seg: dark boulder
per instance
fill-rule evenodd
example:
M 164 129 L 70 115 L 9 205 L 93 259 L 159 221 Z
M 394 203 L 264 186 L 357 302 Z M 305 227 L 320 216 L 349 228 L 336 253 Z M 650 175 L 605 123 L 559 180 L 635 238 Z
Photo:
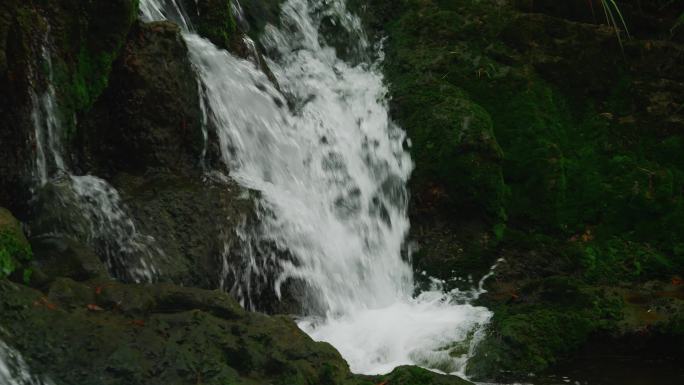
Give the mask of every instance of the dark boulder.
M 199 103 L 198 86 L 179 27 L 169 22 L 157 22 L 148 24 L 137 24 L 131 32 L 121 55 L 114 65 L 109 87 L 81 122 L 79 130 L 83 155 L 84 169 L 98 170 L 99 174 L 112 175 L 117 172 L 124 172 L 140 175 L 152 170 L 171 170 L 185 174 L 196 173 L 201 159 L 204 142 L 202 134 L 202 113 Z
M 97 278 L 109 278 L 108 273 L 104 265 L 94 251 L 85 245 L 63 236 L 47 234 L 39 237 L 31 238 L 31 245 L 34 252 L 34 274 L 31 281 L 32 286 L 42 287 L 57 277 L 65 277 L 78 281 L 82 281 Z

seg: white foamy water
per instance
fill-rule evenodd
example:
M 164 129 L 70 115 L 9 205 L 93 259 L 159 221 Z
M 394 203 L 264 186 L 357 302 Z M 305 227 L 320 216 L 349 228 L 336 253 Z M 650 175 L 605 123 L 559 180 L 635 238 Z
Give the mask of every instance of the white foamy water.
M 479 328 L 489 320 L 489 313 L 480 308 L 465 304 L 454 304 L 449 297 L 438 291 L 424 292 L 416 298 L 401 298 L 389 306 L 378 308 L 366 308 L 347 314 L 322 320 L 314 319 L 303 319 L 298 325 L 314 339 L 328 342 L 337 348 L 347 361 L 354 372 L 368 374 L 385 374 L 402 365 L 418 365 L 445 373 L 458 374 L 462 375 L 468 356 L 477 340 Z
M 326 45 L 319 33 L 321 18 L 328 17 L 352 36 L 358 49 L 369 49 L 358 19 L 347 12 L 344 0 L 288 0 L 282 6 L 281 27 L 268 26 L 262 40 L 274 60 L 266 60 L 278 81 L 282 94 L 252 62 L 237 58 L 193 33 L 192 27 L 173 0 L 143 0 L 141 9 L 146 20 L 179 19 L 200 81 L 208 120 L 217 131 L 224 160 L 237 182 L 261 192 L 261 227 L 258 235 L 290 253 L 291 258 L 280 258 L 275 255 L 260 256 L 277 262 L 274 290 L 280 295 L 286 281 L 305 283 L 304 298 L 298 298 L 310 311 L 299 319 L 299 326 L 315 339 L 329 342 L 339 349 L 354 372 L 372 374 L 389 372 L 398 365 L 414 364 L 448 373 L 462 373 L 470 351 L 476 342 L 478 332 L 491 316 L 487 309 L 466 304 L 459 295 L 436 290 L 413 297 L 414 286 L 411 266 L 402 256 L 402 245 L 409 228 L 406 185 L 413 163 L 402 145 L 406 135 L 389 120 L 386 90 L 380 72 L 370 63 L 353 66 L 339 59 L 334 49 Z M 249 262 L 249 270 L 258 269 L 266 264 Z M 239 291 L 237 295 L 252 296 L 250 292 Z M 251 279 L 252 274 L 244 274 L 242 279 Z
M 58 112 L 56 93 L 52 83 L 52 63 L 49 50 L 49 36 L 45 37 L 42 48 L 42 60 L 48 71 L 46 89 L 40 96 L 35 90 L 31 90 L 32 110 L 31 116 L 36 144 L 36 152 L 34 173 L 38 190 L 52 188 L 57 191 L 56 200 L 44 204 L 60 206 L 59 228 L 52 229 L 56 233 L 62 233 L 80 238 L 98 249 L 111 273 L 117 277 L 139 282 L 148 282 L 154 280 L 159 273 L 153 262 L 164 254 L 156 246 L 153 238 L 142 234 L 137 230 L 132 220 L 127 214 L 119 194 L 115 188 L 102 179 L 92 175 L 73 175 L 67 166 L 63 154 L 62 141 L 63 131 Z
M 38 376 L 32 374 L 29 367 L 24 360 L 20 353 L 0 340 L 0 385 L 54 385 L 49 379 Z

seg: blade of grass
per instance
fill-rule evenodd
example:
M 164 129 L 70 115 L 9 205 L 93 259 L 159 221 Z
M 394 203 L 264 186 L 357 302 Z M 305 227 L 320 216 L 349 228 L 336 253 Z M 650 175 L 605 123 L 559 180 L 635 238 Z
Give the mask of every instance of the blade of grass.
M 624 54 L 624 47 L 622 38 L 621 33 L 621 27 L 623 28 L 628 38 L 631 38 L 627 25 L 617 3 L 613 0 L 601 0 L 601 4 L 605 15 L 607 24 L 613 27 L 621 49 Z M 620 23 L 616 20 L 615 13 L 619 17 Z
M 627 24 L 619 7 L 615 1 L 616 0 L 609 0 L 610 2 L 613 6 L 613 8 L 619 17 L 621 24 L 624 29 L 626 33 L 628 38 L 631 38 Z

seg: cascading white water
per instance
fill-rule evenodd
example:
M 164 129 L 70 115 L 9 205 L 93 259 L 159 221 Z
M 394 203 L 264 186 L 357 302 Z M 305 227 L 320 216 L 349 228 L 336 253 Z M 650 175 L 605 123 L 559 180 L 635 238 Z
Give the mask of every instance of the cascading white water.
M 68 168 L 64 159 L 61 138 L 63 134 L 62 125 L 59 118 L 56 94 L 52 80 L 52 63 L 49 50 L 49 42 L 47 36 L 42 45 L 41 57 L 47 69 L 46 90 L 39 96 L 33 89 L 31 93 L 32 107 L 32 120 L 36 145 L 36 154 L 34 170 L 37 189 L 53 188 L 57 192 L 56 201 L 45 204 L 62 206 L 59 229 L 53 229 L 54 232 L 66 232 L 71 236 L 77 236 L 97 247 L 104 257 L 108 268 L 116 276 L 138 282 L 148 282 L 154 280 L 158 273 L 153 261 L 162 255 L 162 251 L 154 246 L 154 239 L 139 232 L 125 210 L 119 194 L 115 188 L 102 179 L 92 175 L 73 175 Z
M 48 379 L 33 375 L 20 353 L 10 347 L 1 340 L 0 341 L 0 384 L 5 385 L 53 385 L 52 381 Z
M 385 373 L 402 364 L 416 364 L 449 373 L 461 372 L 480 327 L 488 321 L 490 314 L 486 309 L 464 304 L 456 294 L 445 294 L 438 290 L 413 297 L 414 286 L 411 266 L 402 257 L 402 244 L 409 228 L 406 208 L 408 199 L 405 185 L 412 168 L 410 157 L 403 147 L 404 133 L 389 120 L 386 91 L 381 74 L 369 63 L 352 66 L 339 59 L 334 49 L 325 45 L 319 35 L 320 19 L 317 15 L 335 16 L 341 25 L 358 39 L 355 43 L 367 47 L 358 19 L 347 13 L 344 0 L 287 0 L 282 6 L 282 30 L 268 25 L 262 43 L 276 53 L 277 59 L 267 61 L 281 88 L 295 107 L 291 111 L 285 98 L 251 62 L 237 58 L 193 33 L 188 21 L 180 15 L 186 41 L 201 84 L 208 118 L 217 131 L 224 160 L 230 169 L 232 177 L 245 186 L 261 192 L 261 236 L 290 253 L 293 258 L 279 260 L 279 275 L 274 288 L 278 293 L 285 281 L 292 279 L 305 283 L 308 306 L 313 311 L 299 319 L 299 326 L 314 338 L 332 343 L 348 361 L 353 371 L 361 373 Z M 173 0 L 143 0 L 141 10 L 146 20 L 177 19 L 180 9 Z

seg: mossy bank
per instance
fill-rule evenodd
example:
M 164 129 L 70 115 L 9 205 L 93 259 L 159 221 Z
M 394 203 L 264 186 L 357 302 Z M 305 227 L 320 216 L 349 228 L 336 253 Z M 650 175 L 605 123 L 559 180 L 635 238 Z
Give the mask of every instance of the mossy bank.
M 386 38 L 384 68 L 391 94 L 393 115 L 407 132 L 416 167 L 412 180 L 411 237 L 418 250 L 414 256 L 417 271 L 445 280 L 448 288 L 473 285 L 499 258 L 503 259 L 480 301 L 495 312 L 488 336 L 469 364 L 469 373 L 485 378 L 500 378 L 539 372 L 571 356 L 581 346 L 600 335 L 618 338 L 639 334 L 643 341 L 656 340 L 661 333 L 668 335 L 675 351 L 683 346 L 681 328 L 684 219 L 684 166 L 682 162 L 684 113 L 684 47 L 671 32 L 683 5 L 670 3 L 618 1 L 633 38 L 618 40 L 614 29 L 593 16 L 587 2 L 434 0 L 372 1 L 363 16 L 372 33 Z M 639 317 L 644 311 L 656 317 Z

